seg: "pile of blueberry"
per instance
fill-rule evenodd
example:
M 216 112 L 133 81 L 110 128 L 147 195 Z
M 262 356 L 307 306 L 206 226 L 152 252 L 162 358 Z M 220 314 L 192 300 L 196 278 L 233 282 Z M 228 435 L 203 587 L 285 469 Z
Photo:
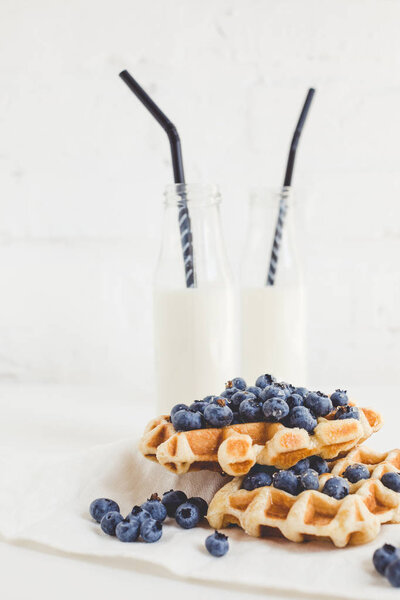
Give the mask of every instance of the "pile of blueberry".
M 300 461 L 287 470 L 279 470 L 274 467 L 255 464 L 242 481 L 242 488 L 250 491 L 260 487 L 271 486 L 295 496 L 306 490 L 319 490 L 319 476 L 330 471 L 328 464 L 325 460 L 317 456 L 311 456 Z M 349 494 L 349 483 L 355 483 L 361 480 L 370 478 L 370 472 L 366 466 L 358 463 L 347 466 L 341 476 L 332 477 L 326 481 L 321 491 L 339 501 Z M 400 493 L 400 473 L 391 472 L 383 475 L 381 481 L 387 487 Z
M 218 428 L 230 425 L 262 421 L 271 422 L 282 422 L 285 426 L 303 428 L 312 435 L 316 426 L 318 417 L 324 417 L 336 409 L 334 419 L 359 419 L 358 409 L 348 405 L 348 399 L 346 391 L 338 389 L 329 397 L 321 392 L 312 392 L 303 387 L 296 387 L 283 382 L 277 383 L 274 377 L 268 374 L 264 374 L 257 378 L 254 386 L 248 386 L 243 378 L 237 377 L 227 383 L 224 391 L 219 396 L 208 396 L 201 400 L 196 400 L 189 406 L 182 404 L 177 404 L 172 408 L 170 416 L 172 424 L 177 431 L 185 431 L 213 427 Z
M 177 524 L 184 529 L 190 529 L 197 526 L 206 515 L 208 508 L 207 502 L 202 497 L 192 497 L 188 499 L 183 491 L 171 490 L 164 493 L 162 499 L 157 494 L 153 494 L 150 498 L 140 506 L 136 505 L 128 515 L 124 518 L 121 514 L 119 506 L 115 501 L 105 498 L 96 499 L 90 505 L 90 513 L 93 519 L 99 523 L 103 531 L 108 535 L 115 536 L 122 542 L 134 542 L 141 538 L 144 542 L 153 543 L 161 538 L 163 530 L 163 523 L 167 517 L 174 518 Z M 214 556 L 223 556 L 229 549 L 228 537 L 216 531 L 212 535 L 208 536 L 205 542 L 206 549 Z
M 390 544 L 385 544 L 374 552 L 373 557 L 373 563 L 378 573 L 386 577 L 393 587 L 400 587 L 400 549 Z

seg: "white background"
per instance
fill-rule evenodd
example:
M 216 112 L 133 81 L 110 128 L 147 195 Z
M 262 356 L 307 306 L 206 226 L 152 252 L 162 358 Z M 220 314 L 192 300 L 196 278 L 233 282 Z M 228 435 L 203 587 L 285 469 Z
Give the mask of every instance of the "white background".
M 400 3 L 396 0 L 128 0 L 0 0 L 0 380 L 24 382 L 116 383 L 153 392 L 151 282 L 160 242 L 163 187 L 172 180 L 167 138 L 118 77 L 118 72 L 127 67 L 177 124 L 183 144 L 187 181 L 218 182 L 222 187 L 224 232 L 233 269 L 237 274 L 243 242 L 248 190 L 255 184 L 280 185 L 289 142 L 307 87 L 314 85 L 317 92 L 301 143 L 294 183 L 305 191 L 307 199 L 307 227 L 297 233 L 305 245 L 309 308 L 308 336 L 311 380 L 329 380 L 345 387 L 362 382 L 396 384 L 400 354 L 400 115 Z

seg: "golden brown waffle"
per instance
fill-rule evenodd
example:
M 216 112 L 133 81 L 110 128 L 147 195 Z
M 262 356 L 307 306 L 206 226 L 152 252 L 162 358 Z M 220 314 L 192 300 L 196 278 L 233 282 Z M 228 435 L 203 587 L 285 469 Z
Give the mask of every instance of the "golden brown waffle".
M 293 542 L 300 542 L 312 539 L 329 539 L 338 547 L 367 543 L 378 535 L 382 523 L 400 523 L 400 493 L 395 492 L 384 486 L 379 479 L 386 472 L 400 470 L 400 449 L 382 454 L 363 448 L 356 448 L 353 453 L 355 460 L 346 458 L 337 462 L 330 473 L 320 476 L 320 491 L 327 479 L 341 473 L 348 464 L 363 463 L 371 470 L 371 479 L 360 481 L 354 484 L 349 484 L 350 494 L 341 500 L 336 500 L 317 490 L 308 490 L 295 497 L 270 485 L 250 491 L 240 489 L 243 478 L 235 478 L 218 491 L 209 506 L 207 518 L 212 528 L 219 529 L 235 523 L 251 536 L 264 537 L 280 534 Z
M 158 462 L 169 470 L 178 474 L 205 469 L 215 471 L 221 471 L 233 476 L 245 475 L 255 463 L 274 466 L 286 469 L 308 456 L 318 455 L 325 459 L 331 459 L 342 456 L 357 445 L 365 440 L 382 426 L 382 417 L 371 409 L 359 408 L 360 419 L 333 420 L 332 418 L 318 418 L 318 423 L 313 435 L 301 428 L 288 428 L 279 423 L 247 423 L 212 429 L 202 429 L 183 432 L 176 432 L 168 416 L 162 416 L 155 419 L 148 424 L 140 443 L 140 450 L 145 457 Z

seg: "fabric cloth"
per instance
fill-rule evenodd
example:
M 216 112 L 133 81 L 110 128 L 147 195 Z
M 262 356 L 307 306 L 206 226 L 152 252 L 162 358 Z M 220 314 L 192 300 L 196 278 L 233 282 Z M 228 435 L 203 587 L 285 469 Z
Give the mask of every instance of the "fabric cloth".
M 262 540 L 249 537 L 239 528 L 226 529 L 230 542 L 230 551 L 224 558 L 214 558 L 208 554 L 204 546 L 205 537 L 212 532 L 206 523 L 192 530 L 183 530 L 170 518 L 165 522 L 162 539 L 153 545 L 140 542 L 125 544 L 103 533 L 99 525 L 92 520 L 88 510 L 90 502 L 97 497 L 110 497 L 118 502 L 123 514 L 128 513 L 134 504 L 140 504 L 154 492 L 162 493 L 172 488 L 184 490 L 188 495 L 201 495 L 208 501 L 227 479 L 218 474 L 205 472 L 175 476 L 158 465 L 143 458 L 137 450 L 137 440 L 126 439 L 119 442 L 95 447 L 88 451 L 76 451 L 68 455 L 50 455 L 46 453 L 18 453 L 10 448 L 0 457 L 0 536 L 12 542 L 34 542 L 69 554 L 117 558 L 134 563 L 139 561 L 151 564 L 156 572 L 169 572 L 179 577 L 223 583 L 261 590 L 304 593 L 308 596 L 359 599 L 391 598 L 399 593 L 374 571 L 371 561 L 373 550 L 385 542 L 400 543 L 400 525 L 385 525 L 378 539 L 365 546 L 337 549 L 327 542 L 293 543 L 277 538 Z

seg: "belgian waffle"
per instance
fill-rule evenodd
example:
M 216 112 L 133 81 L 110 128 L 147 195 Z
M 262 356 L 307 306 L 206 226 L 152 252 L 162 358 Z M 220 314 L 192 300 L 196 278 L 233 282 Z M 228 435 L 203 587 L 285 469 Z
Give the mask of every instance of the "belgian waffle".
M 357 445 L 364 441 L 382 426 L 382 417 L 371 409 L 359 408 L 360 419 L 333 420 L 332 415 L 326 418 L 318 417 L 318 423 L 312 436 L 304 429 L 286 427 L 280 423 L 270 423 L 264 422 L 239 424 L 220 428 L 201 429 L 182 432 L 176 432 L 168 416 L 158 417 L 149 423 L 140 442 L 140 450 L 145 457 L 159 463 L 174 473 L 181 474 L 191 471 L 207 470 L 221 471 L 233 476 L 245 475 L 255 463 L 275 466 L 282 469 L 288 468 L 302 459 L 312 455 L 318 455 L 325 459 L 332 459 L 342 456 Z
M 309 490 L 295 496 L 270 486 L 263 487 L 250 491 L 241 488 L 243 477 L 236 477 L 217 492 L 209 506 L 207 518 L 212 528 L 219 529 L 235 523 L 251 536 L 264 537 L 280 534 L 293 542 L 300 542 L 312 539 L 329 539 L 338 547 L 365 543 L 374 539 L 380 531 L 381 523 L 400 523 L 400 493 L 395 492 L 384 486 L 380 479 L 385 472 L 392 471 L 398 472 L 400 468 L 400 450 L 394 450 L 387 453 L 378 453 L 366 448 L 356 448 L 349 456 L 336 462 L 331 472 L 320 476 L 319 481 L 320 485 L 319 490 Z M 340 475 L 348 465 L 355 463 L 365 464 L 370 471 L 372 478 L 349 485 L 350 494 L 340 501 L 328 496 L 320 491 L 327 479 L 336 475 Z

